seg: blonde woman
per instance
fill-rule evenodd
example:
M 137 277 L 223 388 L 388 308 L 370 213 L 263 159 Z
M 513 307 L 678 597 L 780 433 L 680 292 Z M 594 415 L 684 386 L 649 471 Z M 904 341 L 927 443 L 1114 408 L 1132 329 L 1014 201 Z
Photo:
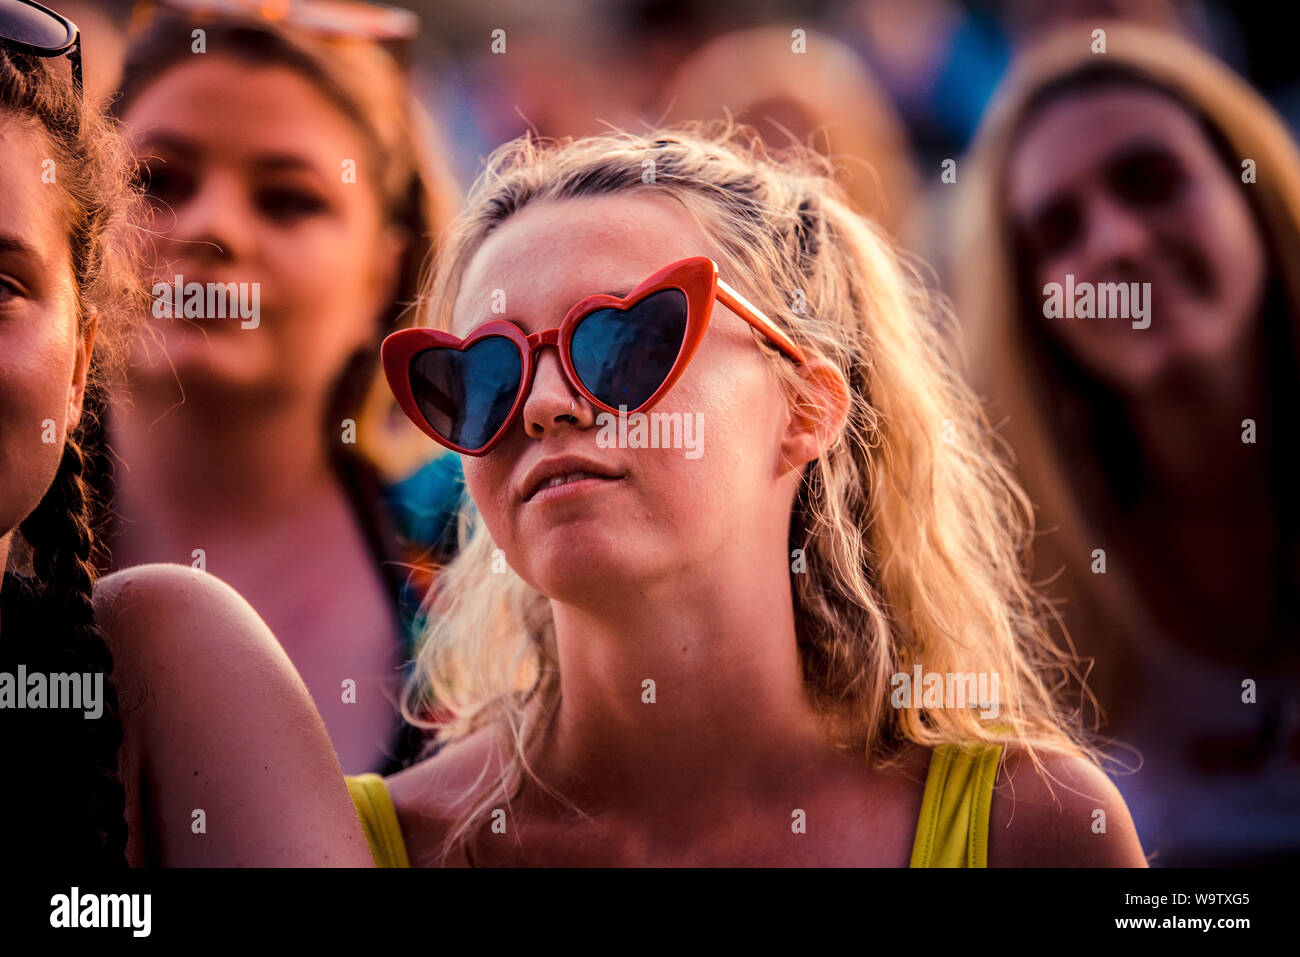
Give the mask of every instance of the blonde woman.
M 1142 865 L 1143 858 L 1123 804 L 1054 703 L 1051 679 L 1066 663 L 1052 652 L 1017 560 L 1027 506 L 988 450 L 976 405 L 944 360 L 929 305 L 879 230 L 854 214 L 820 158 L 801 151 L 770 159 L 750 131 L 687 127 L 647 135 L 611 134 L 548 146 L 523 138 L 490 157 L 434 276 L 426 323 L 385 343 L 385 369 L 398 399 L 430 436 L 460 452 L 472 504 L 459 555 L 440 580 L 408 710 L 445 707 L 439 754 L 385 781 L 371 774 L 349 781 L 378 862 L 387 865 Z M 903 689 L 915 670 L 991 678 L 979 710 Z M 641 415 L 683 422 L 677 442 L 648 443 Z M 1105 834 L 1094 833 L 1095 808 L 1107 813 Z

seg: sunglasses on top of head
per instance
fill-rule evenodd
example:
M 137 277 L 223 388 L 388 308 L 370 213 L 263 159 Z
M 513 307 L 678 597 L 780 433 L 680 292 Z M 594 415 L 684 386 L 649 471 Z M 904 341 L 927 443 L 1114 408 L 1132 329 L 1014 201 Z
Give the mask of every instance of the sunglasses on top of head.
M 71 20 L 31 0 L 0 0 L 0 44 L 9 49 L 44 58 L 67 56 L 71 67 L 75 91 L 78 96 L 82 96 L 83 84 L 80 31 Z
M 143 32 L 157 17 L 178 16 L 196 24 L 232 19 L 276 25 L 300 32 L 327 43 L 372 42 L 387 50 L 404 70 L 409 68 L 415 39 L 420 29 L 420 18 L 412 11 L 402 8 L 353 0 L 137 0 L 131 16 L 130 34 Z
M 622 298 L 607 294 L 592 294 L 572 306 L 558 327 L 529 335 L 512 321 L 489 320 L 464 338 L 426 328 L 411 328 L 390 334 L 382 344 L 382 362 L 387 380 L 401 408 L 418 427 L 437 442 L 458 453 L 481 456 L 495 448 L 519 415 L 531 389 L 539 349 L 556 347 L 564 375 L 572 387 L 591 404 L 614 415 L 641 412 L 658 402 L 679 379 L 701 343 L 716 299 L 724 303 L 792 360 L 805 363 L 803 352 L 780 328 L 718 277 L 717 265 L 707 257 L 691 257 L 664 267 Z

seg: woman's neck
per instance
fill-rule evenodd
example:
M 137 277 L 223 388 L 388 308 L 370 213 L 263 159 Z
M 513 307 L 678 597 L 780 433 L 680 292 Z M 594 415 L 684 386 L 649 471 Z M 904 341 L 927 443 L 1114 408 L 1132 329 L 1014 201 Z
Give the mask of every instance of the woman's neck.
M 108 440 L 114 456 L 114 512 L 123 518 L 117 537 L 140 545 L 147 537 L 153 544 L 203 541 L 218 527 L 222 535 L 238 537 L 264 531 L 307 502 L 330 491 L 334 482 L 322 428 L 323 414 L 317 402 L 274 401 L 235 396 L 224 400 L 176 402 L 141 391 L 131 403 L 115 404 L 109 413 Z
M 1225 492 L 1248 492 L 1253 499 L 1264 496 L 1260 504 L 1267 504 L 1272 415 L 1266 352 L 1262 335 L 1245 345 L 1240 354 L 1210 369 L 1172 379 L 1128 401 L 1128 413 L 1149 479 L 1150 491 L 1170 506 L 1239 506 L 1241 501 L 1225 502 Z
M 1280 641 L 1274 609 L 1287 586 L 1278 576 L 1284 541 L 1279 537 L 1277 490 L 1270 469 L 1276 419 L 1270 403 L 1265 353 L 1258 347 L 1243 362 L 1225 362 L 1215 375 L 1178 384 L 1134 401 L 1129 412 L 1143 460 L 1144 486 L 1139 500 L 1117 531 L 1126 553 L 1144 556 L 1134 567 L 1135 583 L 1155 620 L 1174 640 L 1220 654 L 1254 655 Z M 1225 646 L 1224 634 L 1236 636 Z
M 791 589 L 781 547 L 764 551 L 746 543 L 708 563 L 711 572 L 693 569 L 671 581 L 638 588 L 629 603 L 592 607 L 552 602 L 564 693 L 539 755 L 538 770 L 587 808 L 673 808 L 700 800 L 743 799 L 768 792 L 795 767 L 824 757 L 828 743 L 805 689 L 795 633 Z

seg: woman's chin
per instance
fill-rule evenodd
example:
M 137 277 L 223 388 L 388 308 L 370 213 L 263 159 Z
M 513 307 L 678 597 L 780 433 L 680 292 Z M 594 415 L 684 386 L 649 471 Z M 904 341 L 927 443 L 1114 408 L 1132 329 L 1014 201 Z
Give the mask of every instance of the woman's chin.
M 664 569 L 645 550 L 630 548 L 628 542 L 589 540 L 580 542 L 576 540 L 570 542 L 551 541 L 536 557 L 524 577 L 535 590 L 553 600 L 587 604 L 610 599 L 620 591 L 638 589 L 638 583 L 662 576 Z
M 134 385 L 147 387 L 152 384 L 175 391 L 178 384 L 188 397 L 194 391 L 224 391 L 254 387 L 259 383 L 276 377 L 274 369 L 260 344 L 240 339 L 235 335 L 223 332 L 205 336 L 197 331 L 168 336 L 160 343 L 148 342 L 133 355 L 130 379 Z

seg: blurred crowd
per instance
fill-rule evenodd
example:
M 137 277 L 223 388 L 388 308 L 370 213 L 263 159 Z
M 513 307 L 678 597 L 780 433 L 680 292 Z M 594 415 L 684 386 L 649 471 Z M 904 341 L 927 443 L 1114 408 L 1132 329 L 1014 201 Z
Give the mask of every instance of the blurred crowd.
M 387 128 L 403 93 L 368 81 L 359 108 L 397 182 L 423 169 L 418 197 L 400 189 L 384 200 L 404 209 L 395 233 L 360 206 L 348 212 L 349 233 L 275 249 L 285 238 L 239 218 L 241 189 L 275 217 L 310 216 L 314 204 L 342 201 L 284 181 L 283 188 L 214 179 L 221 155 L 352 134 L 334 127 L 303 86 L 268 89 L 257 116 L 241 110 L 240 69 L 150 82 L 168 66 L 131 23 L 132 3 L 66 1 L 59 7 L 83 29 L 88 90 L 111 106 L 151 157 L 148 190 L 177 220 L 158 239 L 172 272 L 239 281 L 206 247 L 266 243 L 263 305 L 280 340 L 209 342 L 156 331 L 132 352 L 131 402 L 105 418 L 115 455 L 113 566 L 188 558 L 191 540 L 226 549 L 221 572 L 280 635 L 310 632 L 318 639 L 287 650 L 314 694 L 347 772 L 398 768 L 417 750 L 382 703 L 363 721 L 342 718 L 332 677 L 342 656 L 360 675 L 401 665 L 429 576 L 409 569 L 449 549 L 459 496 L 457 470 L 395 412 L 374 363 L 378 337 L 416 296 L 424 237 L 445 227 L 487 153 L 527 131 L 553 138 L 729 115 L 758 129 L 772 148 L 802 142 L 835 159 L 855 205 L 895 237 L 953 306 L 952 338 L 1037 512 L 1034 577 L 1054 599 L 1098 701 L 1083 708 L 1109 739 L 1118 784 L 1154 864 L 1238 864 L 1300 859 L 1300 521 L 1295 498 L 1300 336 L 1300 77 L 1292 48 L 1269 6 L 1170 0 L 860 0 L 718 4 L 696 0 L 414 1 L 421 32 L 400 49 L 403 77 L 432 122 Z M 1061 319 L 1044 311 L 1045 290 L 1054 282 L 1066 290 L 1115 283 L 1132 290 L 1131 317 Z M 354 415 L 369 444 L 342 458 L 328 435 L 289 456 L 285 435 L 336 429 Z M 312 503 L 288 526 L 267 519 L 285 502 Z M 173 410 L 177 369 L 187 375 L 184 413 Z M 359 57 L 338 84 L 356 85 L 369 67 Z M 230 383 L 239 382 L 246 404 L 229 401 Z M 156 508 L 148 529 L 132 517 Z

